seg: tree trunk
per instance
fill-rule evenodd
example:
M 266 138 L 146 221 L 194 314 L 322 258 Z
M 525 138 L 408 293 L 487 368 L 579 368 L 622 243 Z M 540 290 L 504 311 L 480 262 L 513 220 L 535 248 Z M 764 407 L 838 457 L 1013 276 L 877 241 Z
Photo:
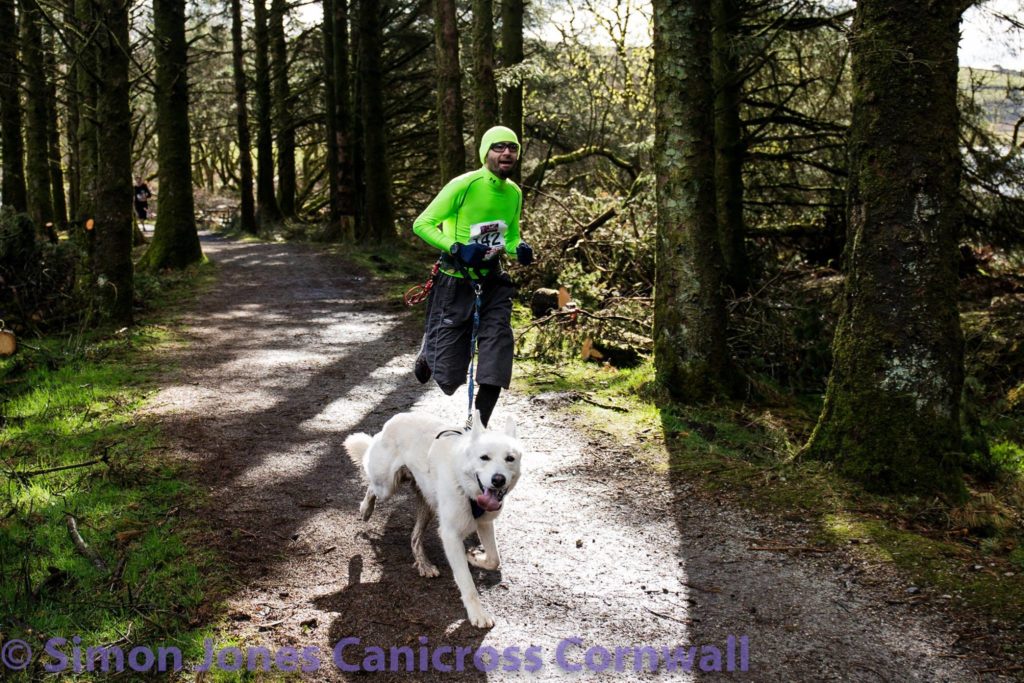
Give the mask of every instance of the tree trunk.
M 46 94 L 47 90 L 42 45 L 42 33 L 40 25 L 40 12 L 35 0 L 21 0 L 19 17 L 22 54 L 22 60 L 26 74 L 24 87 L 26 108 L 25 127 L 25 173 L 29 214 L 40 233 L 45 233 L 48 223 L 52 231 L 53 216 L 50 180 L 47 128 Z
M 352 152 L 352 108 L 350 95 L 348 9 L 346 0 L 335 0 L 333 7 L 334 14 L 333 29 L 333 70 L 335 138 L 336 142 L 335 149 L 337 166 L 332 184 L 337 187 L 337 209 L 341 231 L 341 238 L 350 242 L 355 241 L 355 228 L 357 208 Z
M 340 235 L 340 189 L 337 182 L 338 174 L 338 151 L 336 90 L 335 83 L 337 69 L 334 52 L 336 48 L 334 34 L 335 13 L 334 4 L 346 0 L 322 0 L 323 67 L 324 71 L 324 86 L 327 182 L 328 196 L 328 219 L 324 237 L 325 241 L 336 241 Z
M 383 35 L 380 23 L 381 6 L 379 0 L 361 0 L 359 12 L 360 42 L 360 73 L 364 150 L 364 172 L 366 205 L 364 219 L 368 238 L 379 243 L 395 238 L 394 215 L 392 201 L 390 176 L 387 163 L 385 130 L 387 123 L 384 116 L 383 95 L 382 55 Z
M 269 25 L 274 116 L 277 138 L 278 206 L 283 217 L 292 218 L 296 213 L 295 201 L 296 181 L 295 150 L 296 146 L 294 120 L 291 113 L 293 105 L 288 78 L 288 62 L 287 45 L 284 29 L 284 20 L 287 13 L 287 5 L 285 0 L 272 0 Z
M 474 84 L 474 120 L 475 150 L 479 148 L 484 132 L 491 127 L 498 124 L 498 96 L 494 72 L 495 67 L 492 0 L 473 0 L 473 62 Z
M 79 217 L 80 193 L 80 159 L 78 135 L 80 120 L 80 104 L 81 96 L 78 87 L 78 60 L 72 49 L 66 48 L 62 55 L 67 72 L 66 84 L 65 132 L 67 141 L 68 157 L 67 179 L 68 183 L 68 218 L 74 220 Z M 67 26 L 78 26 L 75 14 L 75 0 L 65 0 L 64 9 L 64 20 Z
M 131 159 L 131 113 L 129 100 L 128 9 L 123 0 L 100 0 L 96 3 L 98 24 L 95 36 L 97 74 L 101 83 L 96 100 L 98 159 L 96 176 L 94 268 L 102 301 L 102 313 L 114 323 L 125 325 L 132 323 L 133 282 L 132 245 L 132 194 Z
M 325 95 L 327 118 L 327 179 L 330 201 L 329 226 L 323 238 L 328 241 L 343 240 L 351 243 L 355 238 L 356 197 L 351 156 L 351 136 L 352 118 L 349 94 L 348 21 L 347 0 L 324 0 L 324 15 Z
M 154 0 L 153 9 L 156 79 L 155 93 L 158 145 L 159 206 L 152 241 L 143 261 L 147 269 L 182 268 L 201 260 L 203 256 L 197 233 L 193 192 L 188 102 L 187 49 L 185 26 L 185 0 Z
M 96 108 L 99 88 L 96 79 L 98 67 L 98 49 L 93 43 L 94 39 L 90 38 L 77 44 L 77 93 L 79 97 L 79 123 L 77 131 L 77 144 L 79 155 L 79 210 L 75 218 L 79 225 L 86 219 L 94 216 L 96 205 L 96 180 L 99 150 Z M 92 0 L 74 0 L 77 28 L 81 36 L 93 36 L 97 29 L 96 11 Z
M 46 84 L 47 140 L 49 170 L 52 200 L 52 209 L 55 226 L 63 230 L 67 226 L 68 212 L 65 194 L 65 185 L 62 164 L 62 154 L 56 92 L 56 77 L 57 71 L 55 55 L 56 39 L 52 32 L 48 30 L 47 48 L 44 52 L 44 59 L 46 66 L 46 73 L 51 75 Z
M 945 0 L 859 0 L 852 33 L 853 110 L 850 137 L 849 229 L 844 306 L 833 343 L 834 364 L 821 417 L 805 451 L 814 457 L 834 461 L 840 471 L 875 490 L 946 494 L 955 499 L 962 497 L 959 408 L 963 379 L 963 342 L 957 308 L 957 246 L 959 173 L 957 86 L 960 1 Z
M 24 151 L 22 133 L 22 114 L 19 93 L 19 79 L 20 69 L 17 52 L 19 42 L 15 11 L 15 0 L 0 0 L 0 142 L 2 154 L 2 204 L 22 213 L 28 210 L 24 163 Z
M 735 391 L 736 377 L 726 344 L 726 318 L 722 282 L 723 268 L 717 233 L 714 188 L 713 96 L 710 64 L 711 42 L 710 0 L 654 0 L 656 132 L 655 149 L 658 218 L 656 250 L 655 321 L 655 359 L 658 378 L 677 400 L 694 401 Z
M 502 31 L 502 67 L 507 68 L 514 67 L 522 62 L 524 57 L 523 40 L 523 28 L 524 0 L 502 0 L 501 7 Z M 504 89 L 501 105 L 501 123 L 515 132 L 522 142 L 524 138 L 523 129 L 523 88 L 520 80 L 516 79 L 514 83 Z M 518 183 L 521 178 L 522 162 L 514 168 L 511 178 Z
M 236 112 L 236 131 L 239 150 L 240 229 L 252 235 L 257 233 L 253 192 L 253 167 L 251 153 L 251 143 L 248 116 L 246 80 L 244 66 L 241 8 L 241 0 L 231 0 L 232 42 L 234 93 Z
M 740 115 L 741 91 L 736 44 L 740 12 L 737 0 L 712 0 L 713 32 L 712 70 L 715 88 L 715 177 L 716 205 L 719 239 L 724 261 L 726 284 L 736 293 L 746 292 L 749 282 L 749 266 L 744 243 L 745 233 L 743 210 L 744 187 L 743 182 L 743 147 Z
M 434 0 L 435 12 L 434 22 L 437 70 L 438 159 L 442 184 L 466 171 L 465 148 L 462 135 L 463 123 L 461 88 L 461 72 L 459 64 L 459 50 L 455 0 Z
M 257 208 L 256 213 L 258 226 L 263 230 L 269 230 L 272 225 L 280 221 L 281 216 L 276 200 L 274 189 L 274 168 L 271 82 L 269 70 L 269 43 L 265 0 L 254 0 L 255 16 L 254 44 L 256 76 L 255 80 L 257 129 Z
M 351 53 L 354 57 L 355 65 L 351 72 L 352 77 L 353 107 L 351 148 L 352 154 L 352 177 L 354 193 L 355 219 L 355 232 L 359 239 L 368 238 L 369 229 L 366 217 L 367 205 L 367 196 L 365 184 L 365 159 L 364 124 L 363 120 L 364 110 L 362 97 L 365 89 L 362 73 L 363 42 L 359 23 L 361 14 L 362 0 L 353 3 L 355 13 L 351 38 Z

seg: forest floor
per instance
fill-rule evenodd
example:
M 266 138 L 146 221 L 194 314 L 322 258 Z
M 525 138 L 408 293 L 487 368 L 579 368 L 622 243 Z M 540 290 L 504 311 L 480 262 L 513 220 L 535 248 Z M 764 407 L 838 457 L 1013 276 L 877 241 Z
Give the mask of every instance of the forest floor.
M 558 392 L 527 395 L 515 387 L 501 396 L 494 420 L 515 417 L 525 446 L 524 475 L 496 524 L 503 563 L 499 572 L 474 571 L 485 606 L 498 621 L 491 631 L 470 627 L 435 533 L 428 536 L 427 552 L 443 571 L 438 579 L 421 578 L 412 566 L 409 539 L 415 505 L 408 494 L 382 504 L 367 524 L 357 514 L 364 487 L 341 442 L 354 431 L 376 432 L 393 414 L 411 409 L 443 415 L 455 426 L 464 421 L 465 393 L 446 398 L 434 385 L 418 385 L 410 370 L 421 332 L 418 316 L 402 309 L 369 274 L 308 244 L 239 242 L 204 234 L 203 250 L 217 265 L 217 283 L 183 316 L 188 343 L 169 360 L 175 368 L 149 410 L 207 495 L 195 514 L 205 543 L 226 558 L 230 580 L 216 607 L 217 646 L 310 648 L 306 662 L 320 664 L 309 680 L 348 680 L 332 660 L 332 647 L 346 637 L 360 640 L 345 650 L 345 661 L 358 665 L 367 647 L 491 647 L 502 655 L 499 669 L 485 674 L 467 659 L 465 671 L 414 673 L 415 680 L 568 679 L 582 675 L 564 670 L 563 664 L 586 666 L 588 648 L 698 646 L 697 662 L 715 646 L 726 656 L 730 636 L 748 637 L 748 673 L 660 673 L 685 680 L 734 675 L 756 681 L 929 681 L 1010 680 L 1020 671 L 990 655 L 988 625 L 919 595 L 896 571 L 866 566 L 842 549 L 816 547 L 808 524 L 750 512 L 704 491 L 697 480 L 674 474 L 564 408 L 571 397 Z M 536 645 L 540 670 L 520 673 L 509 648 L 519 648 L 519 657 Z M 630 681 L 655 675 L 635 672 L 631 656 L 616 673 L 614 660 L 606 675 Z M 382 673 L 385 680 L 410 675 Z

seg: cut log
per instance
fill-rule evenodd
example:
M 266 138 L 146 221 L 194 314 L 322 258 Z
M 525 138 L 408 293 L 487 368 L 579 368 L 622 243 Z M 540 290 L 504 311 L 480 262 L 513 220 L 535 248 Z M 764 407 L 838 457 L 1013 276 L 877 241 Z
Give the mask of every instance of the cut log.
M 11 332 L 6 330 L 0 330 L 0 356 L 10 356 L 14 354 L 17 348 L 15 335 Z

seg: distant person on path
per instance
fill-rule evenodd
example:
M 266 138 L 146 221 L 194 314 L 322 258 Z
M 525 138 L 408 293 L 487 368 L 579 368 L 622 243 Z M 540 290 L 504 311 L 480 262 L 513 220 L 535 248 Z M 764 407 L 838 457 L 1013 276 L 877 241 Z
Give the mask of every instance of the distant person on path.
M 519 159 L 520 146 L 516 134 L 508 128 L 497 125 L 483 135 L 479 152 L 482 168 L 451 179 L 414 222 L 413 233 L 441 251 L 440 266 L 429 295 L 424 338 L 414 369 L 415 377 L 423 384 L 433 377 L 444 393 L 450 396 L 465 382 L 472 352 L 471 343 L 477 283 L 480 287 L 481 303 L 477 336 L 478 357 L 475 378 L 479 389 L 474 403 L 483 424 L 487 424 L 503 387 L 508 388 L 511 380 L 514 343 L 511 325 L 512 299 L 515 289 L 508 274 L 502 269 L 502 254 L 514 256 L 521 265 L 531 265 L 534 251 L 520 237 L 522 191 L 509 178 Z
M 141 176 L 136 176 L 134 188 L 134 206 L 137 216 L 140 221 L 145 220 L 148 216 L 148 200 L 153 194 Z

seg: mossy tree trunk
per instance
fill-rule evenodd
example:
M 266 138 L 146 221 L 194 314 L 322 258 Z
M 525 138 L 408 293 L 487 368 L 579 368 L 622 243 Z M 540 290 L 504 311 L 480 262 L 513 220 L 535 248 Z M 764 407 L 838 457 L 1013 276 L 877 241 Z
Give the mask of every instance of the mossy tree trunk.
M 455 0 L 434 0 L 434 20 L 436 63 L 438 134 L 438 157 L 441 182 L 444 183 L 466 170 L 461 87 L 461 71 L 459 63 L 459 40 L 457 26 Z
M 185 0 L 154 0 L 153 7 L 155 58 L 155 92 L 157 137 L 159 206 L 152 241 L 142 263 L 149 269 L 182 268 L 201 260 L 203 256 L 197 233 L 192 180 L 192 167 L 188 105 L 187 46 L 185 27 Z
M 19 41 L 14 0 L 0 0 L 0 151 L 2 155 L 2 204 L 19 212 L 28 211 L 24 162 L 24 148 L 22 134 L 22 112 L 19 95 L 19 75 L 21 71 L 17 53 Z
M 274 117 L 275 121 L 277 148 L 278 206 L 283 217 L 290 218 L 296 216 L 296 168 L 295 161 L 296 143 L 294 119 L 292 115 L 293 104 L 288 75 L 288 55 L 284 24 L 287 13 L 287 4 L 285 0 L 272 0 L 269 18 L 269 34 L 271 54 L 271 69 Z
M 841 472 L 875 490 L 961 496 L 959 403 L 963 380 L 963 343 L 957 308 L 957 248 L 959 176 L 957 87 L 959 24 L 963 2 L 947 0 L 859 0 L 852 32 L 853 111 L 850 138 L 849 231 L 844 306 L 833 343 L 834 364 L 823 411 L 805 451 L 813 457 L 833 461 Z
M 712 72 L 715 88 L 715 173 L 716 207 L 719 235 L 725 269 L 726 284 L 736 293 L 746 292 L 749 282 L 749 266 L 744 243 L 745 232 L 743 210 L 744 186 L 742 177 L 744 153 L 740 112 L 742 82 L 738 70 L 737 40 L 740 12 L 738 0 L 712 0 L 713 34 Z
M 501 64 L 503 68 L 515 67 L 524 60 L 523 31 L 524 0 L 501 0 Z M 518 79 L 504 89 L 501 98 L 501 124 L 512 129 L 523 141 L 523 85 Z M 517 184 L 521 179 L 522 163 L 514 168 L 512 178 Z
M 484 131 L 498 123 L 498 96 L 494 71 L 495 67 L 494 46 L 493 13 L 492 0 L 473 0 L 472 11 L 472 27 L 474 94 L 474 125 L 475 145 L 474 150 L 478 150 Z
M 233 77 L 234 87 L 236 133 L 239 151 L 240 230 L 250 234 L 257 234 L 257 228 L 253 190 L 253 168 L 251 152 L 251 139 L 248 112 L 246 78 L 244 66 L 243 31 L 241 12 L 241 0 L 231 0 Z
M 132 195 L 131 156 L 131 113 L 129 100 L 128 9 L 123 0 L 97 0 L 96 5 L 98 25 L 95 36 L 97 75 L 100 83 L 96 103 L 98 155 L 96 177 L 94 270 L 102 300 L 102 314 L 114 323 L 127 325 L 132 323 L 133 282 L 132 243 Z
M 25 71 L 24 87 L 26 108 L 25 115 L 25 172 L 29 215 L 41 232 L 46 230 L 46 226 L 53 223 L 53 215 L 48 152 L 46 97 L 46 74 L 44 66 L 40 10 L 35 0 L 21 0 L 19 17 L 22 61 Z
M 363 228 L 368 239 L 379 242 L 395 239 L 394 212 L 392 202 L 391 180 L 386 157 L 386 121 L 383 98 L 384 86 L 382 62 L 383 33 L 381 25 L 381 3 L 377 0 L 361 0 L 359 10 L 358 21 L 360 38 L 359 47 L 360 96 L 364 154 L 363 174 L 365 198 L 365 209 L 363 217 Z
M 276 201 L 274 177 L 273 132 L 271 82 L 269 67 L 269 39 L 266 0 L 254 0 L 254 11 L 255 29 L 253 33 L 255 56 L 255 77 L 257 132 L 256 213 L 258 226 L 263 230 L 268 230 L 282 218 Z
M 723 269 L 715 214 L 713 89 L 711 77 L 711 31 L 710 0 L 654 0 L 655 91 L 655 154 L 658 216 L 657 220 L 655 308 L 655 360 L 658 379 L 677 400 L 694 401 L 734 391 L 736 375 L 726 345 L 726 315 L 722 284 Z
M 55 51 L 57 42 L 52 30 L 48 30 L 44 56 L 48 77 L 46 87 L 47 139 L 48 161 L 52 200 L 52 208 L 55 225 L 62 229 L 67 226 L 68 211 L 65 193 L 65 183 L 62 162 L 62 153 L 59 120 L 56 93 L 56 77 L 57 71 Z

